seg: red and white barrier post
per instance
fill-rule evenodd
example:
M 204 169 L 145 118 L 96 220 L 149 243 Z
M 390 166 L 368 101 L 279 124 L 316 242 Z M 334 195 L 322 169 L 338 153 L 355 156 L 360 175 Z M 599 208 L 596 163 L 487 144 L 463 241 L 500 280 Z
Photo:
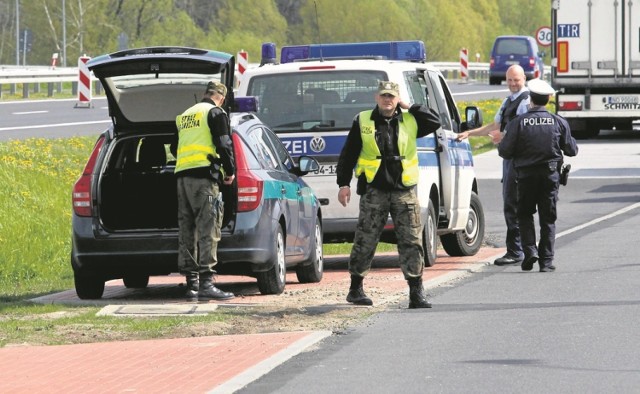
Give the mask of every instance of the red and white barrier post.
M 238 87 L 241 82 L 242 77 L 244 73 L 248 67 L 248 53 L 243 49 L 241 49 L 237 54 L 238 74 L 236 79 L 237 83 Z
M 467 48 L 462 48 L 460 52 L 460 75 L 461 79 L 463 82 L 467 82 L 468 74 L 468 52 Z
M 78 58 L 78 64 L 78 101 L 75 107 L 91 108 L 91 75 L 86 63 L 92 58 L 85 55 Z
M 59 54 L 58 53 L 54 53 L 52 54 L 51 63 L 51 68 L 54 69 L 56 68 L 57 60 L 59 56 Z

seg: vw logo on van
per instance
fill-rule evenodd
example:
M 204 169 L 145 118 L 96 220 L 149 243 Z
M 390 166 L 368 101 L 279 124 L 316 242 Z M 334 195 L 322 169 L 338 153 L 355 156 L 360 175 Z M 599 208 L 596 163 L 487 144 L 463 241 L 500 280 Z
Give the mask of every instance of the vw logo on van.
M 318 153 L 323 152 L 326 147 L 326 143 L 325 141 L 322 137 L 318 136 L 317 137 L 313 137 L 310 142 L 310 149 L 314 152 Z

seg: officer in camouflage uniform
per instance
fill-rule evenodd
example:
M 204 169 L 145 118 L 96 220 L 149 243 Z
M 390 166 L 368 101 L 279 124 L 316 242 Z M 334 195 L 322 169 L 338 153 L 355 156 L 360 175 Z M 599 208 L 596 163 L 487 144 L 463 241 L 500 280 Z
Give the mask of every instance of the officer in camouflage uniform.
M 376 98 L 377 106 L 372 110 L 360 112 L 355 118 L 339 158 L 337 168 L 338 200 L 344 207 L 348 204 L 351 195 L 350 186 L 354 167 L 358 182 L 357 192 L 360 196 L 359 218 L 349 262 L 349 271 L 351 275 L 351 283 L 347 301 L 359 305 L 373 305 L 372 301 L 363 291 L 363 279 L 368 273 L 381 234 L 390 213 L 394 223 L 401 268 L 410 288 L 410 299 L 409 308 L 430 308 L 431 304 L 427 302 L 422 285 L 422 273 L 424 265 L 424 254 L 421 238 L 422 230 L 419 201 L 417 197 L 418 165 L 416 139 L 435 131 L 441 126 L 438 114 L 425 106 L 415 104 L 410 106 L 400 99 L 398 83 L 381 81 Z M 408 108 L 408 112 L 401 111 Z
M 179 268 L 181 273 L 186 276 L 187 284 L 186 298 L 190 300 L 225 300 L 234 298 L 233 293 L 222 291 L 213 285 L 214 267 L 217 263 L 217 245 L 221 235 L 221 226 L 224 212 L 221 194 L 219 188 L 219 183 L 232 184 L 235 170 L 233 147 L 230 132 L 229 118 L 221 107 L 227 94 L 226 85 L 211 80 L 207 85 L 203 99 L 176 117 L 177 131 L 177 150 L 174 142 L 172 152 L 177 159 L 176 164 L 179 236 Z

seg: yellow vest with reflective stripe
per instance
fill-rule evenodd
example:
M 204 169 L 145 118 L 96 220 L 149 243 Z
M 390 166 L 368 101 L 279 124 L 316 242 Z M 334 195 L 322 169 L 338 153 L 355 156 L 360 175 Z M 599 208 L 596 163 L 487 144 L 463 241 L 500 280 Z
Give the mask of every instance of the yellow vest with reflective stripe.
M 401 122 L 399 119 L 399 129 L 398 142 L 399 154 L 405 158 L 401 160 L 403 171 L 401 179 L 404 186 L 411 186 L 417 184 L 418 180 L 418 162 L 416 142 L 417 134 L 417 123 L 414 116 L 409 113 L 403 113 L 403 118 Z M 360 112 L 359 121 L 362 143 L 362 149 L 355 168 L 356 177 L 364 173 L 368 183 L 372 182 L 381 164 L 381 154 L 375 139 L 375 123 L 371 118 L 372 110 Z
M 177 153 L 177 157 L 175 173 L 189 169 L 209 166 L 210 162 L 206 155 L 211 154 L 214 158 L 218 158 L 219 156 L 213 143 L 210 128 L 209 130 L 207 119 L 209 111 L 216 106 L 206 102 L 200 102 L 176 117 L 176 123 L 179 134 Z

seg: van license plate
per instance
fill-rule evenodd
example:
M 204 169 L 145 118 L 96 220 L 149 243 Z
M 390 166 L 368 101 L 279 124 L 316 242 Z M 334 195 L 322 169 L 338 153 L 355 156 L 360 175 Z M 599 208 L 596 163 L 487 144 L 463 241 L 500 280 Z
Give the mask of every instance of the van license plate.
M 519 61 L 506 61 L 505 64 L 510 65 L 518 65 L 519 63 Z
M 319 170 L 314 172 L 314 174 L 319 175 L 335 175 L 337 166 L 337 164 L 320 164 L 319 169 Z

